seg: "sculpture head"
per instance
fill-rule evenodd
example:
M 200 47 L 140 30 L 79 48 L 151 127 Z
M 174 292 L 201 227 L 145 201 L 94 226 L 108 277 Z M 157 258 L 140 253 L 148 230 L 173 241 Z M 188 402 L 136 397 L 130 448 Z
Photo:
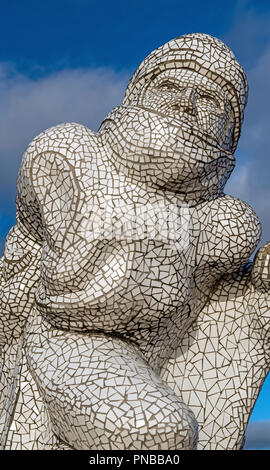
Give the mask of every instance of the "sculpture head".
M 102 128 L 109 127 L 115 136 L 110 142 L 117 160 L 118 168 L 131 176 L 164 188 L 184 193 L 197 194 L 205 193 L 206 197 L 223 188 L 234 166 L 233 154 L 239 138 L 248 89 L 245 73 L 228 47 L 219 40 L 209 35 L 196 33 L 183 36 L 170 41 L 154 51 L 142 62 L 132 77 L 128 85 L 122 107 L 117 108 L 109 115 Z M 121 149 L 118 140 L 124 143 Z
M 188 104 L 192 104 L 194 115 L 198 117 L 197 122 L 199 127 L 203 126 L 204 130 L 213 137 L 217 134 L 220 142 L 227 148 L 231 142 L 231 152 L 235 151 L 240 134 L 243 118 L 244 108 L 247 102 L 248 90 L 246 75 L 232 52 L 222 41 L 207 34 L 193 33 L 172 40 L 152 52 L 140 65 L 132 77 L 128 85 L 123 103 L 127 105 L 131 104 L 146 105 L 162 110 L 162 106 L 156 107 L 157 98 L 150 95 L 158 91 L 160 98 L 160 104 L 167 99 L 167 112 L 171 113 L 174 107 L 174 116 L 186 119 L 184 111 L 186 107 L 187 96 L 191 97 Z M 215 126 L 210 124 L 216 120 L 221 133 L 216 132 Z M 206 122 L 201 115 L 205 114 Z

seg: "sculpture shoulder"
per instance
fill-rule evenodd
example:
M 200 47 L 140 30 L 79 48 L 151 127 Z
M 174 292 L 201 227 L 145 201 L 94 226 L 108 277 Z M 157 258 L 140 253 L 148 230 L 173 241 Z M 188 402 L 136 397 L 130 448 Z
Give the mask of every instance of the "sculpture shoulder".
M 208 203 L 208 208 L 209 206 L 211 216 L 211 220 L 215 225 L 224 226 L 225 229 L 226 225 L 232 229 L 236 225 L 238 229 L 238 233 L 243 231 L 254 230 L 255 226 L 260 230 L 260 222 L 255 212 L 251 206 L 247 203 L 235 197 L 228 195 L 224 195 Z
M 204 256 L 208 254 L 219 263 L 221 263 L 229 270 L 238 266 L 247 261 L 257 245 L 261 235 L 261 224 L 254 210 L 245 202 L 237 198 L 227 195 L 225 195 L 203 204 L 198 209 L 197 215 L 198 220 L 201 224 L 201 236 L 209 242 L 201 245 Z
M 211 207 L 211 218 L 213 225 L 227 237 L 228 241 L 235 237 L 238 241 L 239 247 L 248 243 L 255 247 L 259 241 L 261 234 L 261 225 L 258 217 L 252 207 L 244 201 L 229 195 L 225 195 L 212 202 Z
M 29 225 L 36 226 L 36 233 L 42 225 L 41 218 L 42 207 L 48 203 L 46 199 L 48 191 L 53 194 L 55 199 L 62 200 L 64 191 L 66 197 L 72 201 L 77 193 L 77 175 L 81 173 L 86 168 L 91 172 L 94 165 L 93 161 L 101 148 L 98 135 L 82 125 L 74 123 L 65 123 L 50 128 L 41 133 L 31 141 L 24 154 L 18 176 L 17 183 L 17 217 L 24 221 L 24 225 L 29 220 Z
M 82 158 L 82 154 L 86 158 L 96 152 L 100 146 L 98 134 L 92 131 L 83 125 L 75 123 L 63 123 L 45 130 L 33 139 L 28 146 L 23 156 L 22 167 L 27 168 L 36 156 L 41 154 L 52 153 L 58 154 L 67 159 L 70 164 L 74 164 Z

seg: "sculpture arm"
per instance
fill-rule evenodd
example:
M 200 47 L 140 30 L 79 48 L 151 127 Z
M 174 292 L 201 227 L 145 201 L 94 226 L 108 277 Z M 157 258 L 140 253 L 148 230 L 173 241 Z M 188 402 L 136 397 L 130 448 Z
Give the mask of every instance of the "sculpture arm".
M 20 336 L 33 304 L 34 300 L 34 292 L 39 279 L 39 267 L 41 255 L 41 245 L 28 234 L 19 223 L 11 229 L 7 237 L 3 258 L 1 260 L 1 276 L 0 299 L 0 309 L 1 313 L 0 322 L 0 346 L 2 347 L 14 339 L 18 339 Z
M 253 315 L 257 322 L 257 331 L 260 336 L 267 360 L 268 367 L 270 368 L 270 353 L 269 349 L 270 329 L 270 241 L 257 251 L 253 264 L 251 272 L 252 294 L 249 301 L 249 310 Z
M 270 242 L 268 242 L 257 251 L 254 261 L 252 271 L 252 282 L 254 286 L 257 291 L 266 292 L 270 292 Z
M 81 207 L 77 207 L 79 200 L 75 169 L 79 153 L 69 153 L 70 143 L 68 139 L 74 138 L 74 142 L 79 145 L 81 134 L 86 132 L 85 127 L 75 124 L 63 124 L 47 130 L 36 137 L 29 145 L 24 154 L 18 176 L 17 185 L 16 217 L 17 223 L 7 237 L 4 256 L 1 262 L 1 274 L 2 280 L 0 290 L 1 313 L 0 322 L 0 344 L 5 343 L 11 335 L 19 336 L 25 321 L 28 316 L 34 301 L 34 297 L 40 278 L 43 283 L 49 267 L 50 274 L 55 275 L 55 261 L 63 258 L 66 252 L 75 248 L 70 246 L 69 233 L 78 231 L 74 214 L 74 209 L 80 216 Z M 57 280 L 53 278 L 50 287 L 54 288 Z
M 38 205 L 31 184 L 29 176 L 29 169 L 31 165 L 28 148 L 24 155 L 18 177 L 17 186 L 18 194 L 16 204 L 16 215 L 17 223 L 10 231 L 7 236 L 5 246 L 4 253 L 0 263 L 1 274 L 0 293 L 0 346 L 2 347 L 19 338 L 23 330 L 25 322 L 28 317 L 34 301 L 34 294 L 39 278 L 39 272 L 42 248 L 42 229 L 41 218 Z

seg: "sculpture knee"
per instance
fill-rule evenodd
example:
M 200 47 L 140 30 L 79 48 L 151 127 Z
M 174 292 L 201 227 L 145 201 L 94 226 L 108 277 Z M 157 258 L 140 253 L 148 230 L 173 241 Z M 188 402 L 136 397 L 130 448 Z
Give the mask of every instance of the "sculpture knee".
M 171 414 L 160 416 L 163 410 L 160 408 L 159 412 L 151 417 L 150 418 L 144 427 L 139 428 L 133 433 L 131 433 L 129 437 L 134 436 L 134 439 L 129 450 L 183 450 L 196 449 L 198 437 L 197 428 L 197 423 L 193 414 L 182 402 L 178 412 L 174 410 Z
M 100 403 L 84 410 L 74 409 L 68 411 L 66 404 L 63 408 L 55 402 L 50 406 L 52 423 L 55 434 L 68 444 L 76 449 L 81 450 L 97 449 L 102 450 L 184 450 L 195 449 L 197 444 L 197 423 L 193 414 L 183 402 L 174 403 L 170 412 L 168 412 L 168 406 L 161 407 L 161 403 L 153 403 L 153 411 L 148 411 L 139 406 L 133 408 L 134 404 L 128 403 L 113 407 L 105 403 Z
M 174 449 L 192 449 L 196 444 L 196 421 L 193 414 L 187 407 L 151 368 L 137 348 L 120 340 L 106 337 L 78 337 L 73 334 L 45 339 L 46 330 L 42 335 L 32 333 L 27 339 L 26 349 L 29 367 L 45 400 L 55 434 L 63 441 L 77 450 L 94 449 L 107 450 Z M 60 349 L 69 344 L 74 356 L 63 362 L 56 367 L 51 364 L 55 348 Z M 40 345 L 43 340 L 46 346 L 40 350 Z M 98 369 L 97 364 L 103 366 Z M 50 373 L 54 367 L 54 374 Z M 75 361 L 76 370 L 73 365 Z

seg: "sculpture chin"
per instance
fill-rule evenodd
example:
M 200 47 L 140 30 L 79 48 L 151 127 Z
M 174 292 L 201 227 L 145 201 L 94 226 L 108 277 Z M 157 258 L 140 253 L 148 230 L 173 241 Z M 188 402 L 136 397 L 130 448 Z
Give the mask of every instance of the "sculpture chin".
M 235 158 L 232 154 L 220 147 L 216 141 L 198 128 L 183 121 L 162 115 L 150 110 L 135 106 L 120 106 L 112 111 L 103 122 L 100 128 L 100 134 L 104 144 L 107 148 L 109 157 L 118 171 L 137 182 L 143 182 L 154 187 L 182 193 L 186 195 L 188 199 L 196 197 L 208 197 L 222 191 L 235 165 Z

